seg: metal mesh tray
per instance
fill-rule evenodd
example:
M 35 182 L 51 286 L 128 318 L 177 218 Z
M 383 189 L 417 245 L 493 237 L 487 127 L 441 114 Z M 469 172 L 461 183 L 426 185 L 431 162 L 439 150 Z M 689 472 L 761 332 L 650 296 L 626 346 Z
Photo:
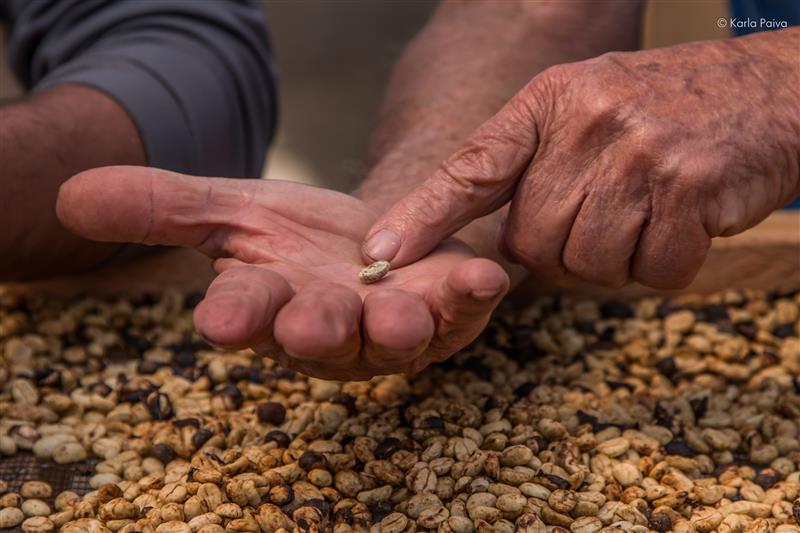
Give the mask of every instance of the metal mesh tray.
M 97 458 L 91 458 L 81 462 L 63 465 L 48 461 L 37 460 L 31 452 L 22 452 L 10 457 L 0 457 L 0 479 L 8 483 L 8 490 L 12 492 L 19 492 L 21 486 L 24 482 L 34 480 L 47 482 L 53 487 L 53 496 L 45 501 L 52 506 L 55 495 L 66 490 L 71 490 L 82 496 L 92 490 L 89 484 L 89 480 L 94 474 L 94 469 L 97 462 Z

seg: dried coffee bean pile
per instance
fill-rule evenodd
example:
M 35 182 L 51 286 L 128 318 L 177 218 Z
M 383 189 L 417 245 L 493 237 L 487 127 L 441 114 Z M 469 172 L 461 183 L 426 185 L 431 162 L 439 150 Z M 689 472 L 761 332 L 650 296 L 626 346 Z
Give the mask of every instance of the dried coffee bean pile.
M 13 477 L 0 481 L 0 527 L 32 532 L 212 533 L 231 532 L 351 531 L 532 532 L 799 532 L 800 515 L 800 293 L 729 292 L 708 297 L 652 298 L 629 304 L 543 299 L 522 313 L 500 312 L 477 342 L 440 366 L 414 377 L 378 377 L 369 382 L 333 383 L 303 377 L 248 352 L 229 353 L 212 349 L 192 334 L 191 308 L 198 298 L 171 293 L 132 301 L 103 302 L 87 298 L 67 304 L 0 294 L 0 455 L 0 464 L 30 453 L 43 460 L 76 466 L 96 464 L 89 482 L 93 491 L 59 492 L 44 483 L 23 485 Z

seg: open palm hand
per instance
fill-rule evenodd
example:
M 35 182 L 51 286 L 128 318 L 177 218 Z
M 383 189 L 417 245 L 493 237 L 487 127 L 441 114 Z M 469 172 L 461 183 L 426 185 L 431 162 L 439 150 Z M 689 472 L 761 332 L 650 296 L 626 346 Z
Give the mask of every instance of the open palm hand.
M 469 247 L 454 238 L 446 241 L 424 259 L 393 271 L 377 284 L 362 285 L 357 276 L 362 267 L 361 241 L 377 217 L 364 202 L 348 195 L 290 182 L 193 177 L 145 167 L 107 167 L 78 174 L 62 186 L 57 205 L 58 216 L 69 229 L 86 238 L 103 241 L 190 246 L 214 258 L 217 276 L 194 313 L 197 331 L 214 344 L 232 347 L 249 347 L 303 373 L 327 379 L 366 379 L 375 375 L 399 372 L 413 373 L 456 352 L 477 336 L 509 286 L 508 277 L 498 264 L 476 257 Z

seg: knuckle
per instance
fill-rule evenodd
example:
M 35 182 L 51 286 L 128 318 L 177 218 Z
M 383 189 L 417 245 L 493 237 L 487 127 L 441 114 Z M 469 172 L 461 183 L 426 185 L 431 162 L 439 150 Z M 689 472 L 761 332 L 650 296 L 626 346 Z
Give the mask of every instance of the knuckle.
M 500 170 L 498 162 L 487 143 L 472 141 L 464 146 L 450 158 L 446 160 L 440 165 L 439 174 L 442 184 L 449 192 L 463 196 L 467 199 L 476 197 L 478 186 L 485 185 L 487 180 L 498 174 Z
M 573 87 L 573 81 L 580 75 L 581 67 L 575 64 L 560 64 L 549 67 L 534 77 L 523 89 L 519 101 L 526 106 L 525 111 L 534 116 L 541 117 L 551 116 L 558 103 L 569 94 Z
M 549 91 L 556 91 L 566 86 L 576 76 L 580 64 L 559 64 L 548 67 L 532 79 L 527 88 L 538 93 L 545 89 Z

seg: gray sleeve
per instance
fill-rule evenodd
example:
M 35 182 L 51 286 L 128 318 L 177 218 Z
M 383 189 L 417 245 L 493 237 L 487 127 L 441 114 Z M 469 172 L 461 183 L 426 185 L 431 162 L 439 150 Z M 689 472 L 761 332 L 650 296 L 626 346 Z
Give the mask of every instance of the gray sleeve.
M 150 165 L 192 174 L 237 177 L 259 176 L 267 147 L 273 135 L 276 111 L 276 88 L 266 26 L 259 4 L 254 0 L 0 0 L 9 23 L 8 60 L 22 84 L 34 91 L 69 83 L 90 85 L 107 93 L 125 108 L 139 128 Z

